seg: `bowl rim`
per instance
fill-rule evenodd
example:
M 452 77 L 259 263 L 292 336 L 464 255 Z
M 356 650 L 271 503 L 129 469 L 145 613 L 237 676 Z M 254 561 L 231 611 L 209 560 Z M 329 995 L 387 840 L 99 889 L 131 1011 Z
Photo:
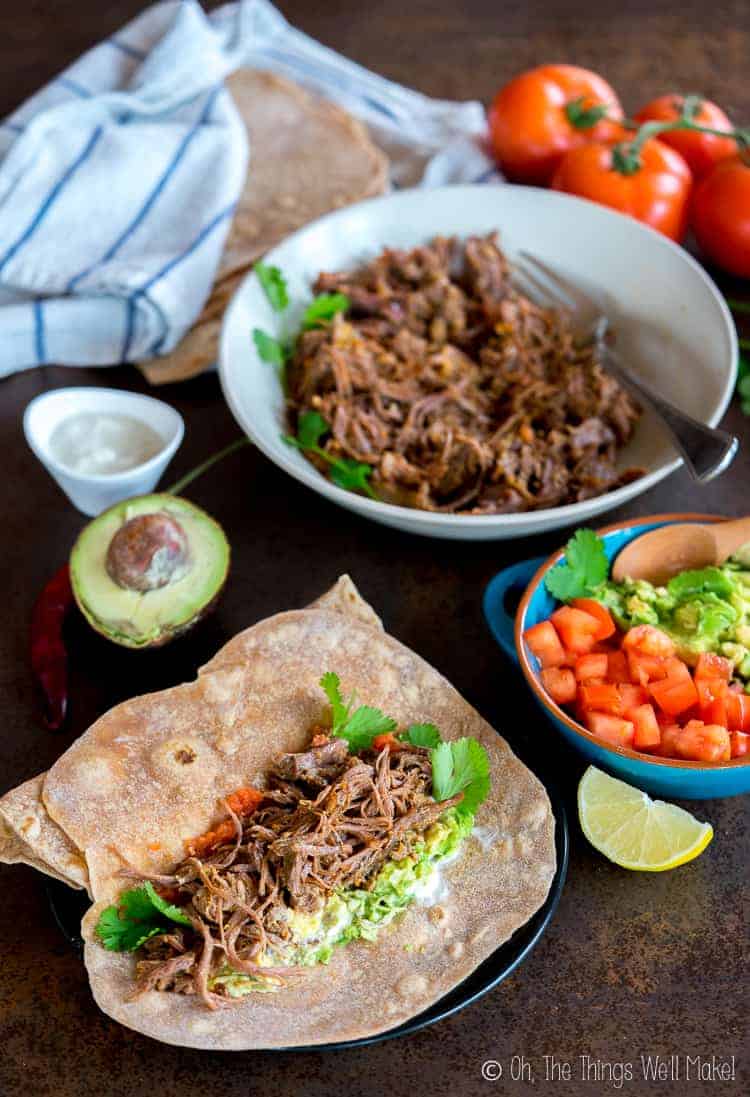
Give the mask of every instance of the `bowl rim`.
M 523 641 L 523 623 L 532 598 L 547 572 L 561 560 L 565 553 L 565 547 L 553 552 L 537 570 L 524 591 L 516 613 L 514 631 L 514 639 L 517 656 L 526 680 L 539 702 L 557 720 L 563 723 L 573 732 L 594 745 L 615 755 L 645 764 L 674 769 L 692 770 L 704 773 L 738 769 L 750 764 L 750 755 L 719 763 L 712 763 L 655 757 L 624 747 L 618 747 L 608 743 L 596 736 L 576 721 L 546 694 L 532 666 Z M 598 528 L 596 532 L 599 536 L 644 526 L 673 524 L 677 522 L 716 523 L 726 520 L 723 516 L 692 512 L 674 512 L 623 520 Z
M 308 461 L 282 443 L 281 436 L 269 443 L 257 427 L 254 412 L 246 413 L 231 381 L 229 363 L 229 335 L 248 284 L 257 278 L 253 266 L 236 289 L 224 314 L 219 341 L 218 366 L 219 380 L 226 403 L 242 429 L 268 459 L 299 482 L 326 498 L 368 518 L 390 516 L 428 535 L 436 529 L 517 529 L 517 536 L 528 534 L 526 527 L 536 518 L 559 525 L 576 522 L 585 503 L 599 504 L 590 517 L 625 504 L 671 475 L 684 462 L 679 452 L 659 466 L 647 469 L 642 477 L 588 500 L 508 514 L 471 515 L 426 511 L 360 495 L 337 486 Z M 729 345 L 730 370 L 716 408 L 706 421 L 709 426 L 717 426 L 725 413 L 733 395 L 739 352 L 736 329 L 729 309 L 716 283 L 707 270 L 679 244 L 637 219 L 587 199 L 547 189 L 503 182 L 497 189 L 538 196 L 542 200 L 571 208 L 594 207 L 600 217 L 624 220 L 636 240 L 640 237 L 651 238 L 654 244 L 676 254 L 683 265 L 697 275 L 703 290 L 717 306 Z M 265 263 L 275 263 L 277 252 L 297 243 L 301 237 L 323 224 L 335 225 L 362 210 L 405 201 L 416 194 L 429 201 L 430 196 L 459 191 L 485 194 L 494 188 L 487 184 L 455 183 L 427 189 L 412 187 L 370 198 L 329 212 L 301 227 L 274 246 L 264 257 Z

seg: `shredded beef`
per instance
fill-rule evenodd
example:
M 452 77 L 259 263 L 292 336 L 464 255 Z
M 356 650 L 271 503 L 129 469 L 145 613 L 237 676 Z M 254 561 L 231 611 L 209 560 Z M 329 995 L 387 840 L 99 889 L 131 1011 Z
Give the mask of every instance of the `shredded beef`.
M 315 291 L 346 294 L 350 309 L 326 327 L 301 333 L 288 369 L 289 415 L 294 428 L 303 412 L 317 411 L 331 428 L 323 447 L 331 457 L 346 457 L 372 466 L 372 486 L 383 500 L 426 510 L 476 514 L 494 514 L 550 507 L 602 494 L 643 474 L 639 468 L 618 472 L 615 459 L 632 434 L 641 411 L 627 393 L 602 369 L 591 346 L 579 346 L 565 312 L 538 307 L 514 287 L 511 270 L 493 235 L 465 240 L 439 238 L 410 251 L 388 249 L 366 266 L 352 272 L 319 274 Z M 331 468 L 324 458 L 307 453 L 323 473 Z
M 407 744 L 350 755 L 347 742 L 316 733 L 308 750 L 278 757 L 271 767 L 263 801 L 254 813 L 242 819 L 224 805 L 236 828 L 233 838 L 222 837 L 205 855 L 187 857 L 171 876 L 151 877 L 192 922 L 148 939 L 138 953 L 136 993 L 157 989 L 197 995 L 212 1010 L 234 1001 L 213 978 L 226 968 L 275 983 L 301 973 L 288 963 L 292 948 L 289 920 L 291 911 L 316 912 L 336 888 L 349 887 L 367 888 L 387 858 L 401 859 L 409 854 L 416 839 L 461 796 L 438 803 L 432 797 L 430 751 Z M 258 962 L 268 951 L 280 960 L 276 966 Z M 129 868 L 124 873 L 132 877 L 137 871 Z

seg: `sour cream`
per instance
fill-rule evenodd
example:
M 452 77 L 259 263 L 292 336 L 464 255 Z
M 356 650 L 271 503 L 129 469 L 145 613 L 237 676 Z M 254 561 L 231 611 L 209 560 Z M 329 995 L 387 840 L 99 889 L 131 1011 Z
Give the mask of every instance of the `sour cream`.
M 63 419 L 54 429 L 49 440 L 49 449 L 52 456 L 70 471 L 85 475 L 111 475 L 129 470 L 151 459 L 164 448 L 164 439 L 150 426 L 131 416 L 118 413 L 81 412 Z

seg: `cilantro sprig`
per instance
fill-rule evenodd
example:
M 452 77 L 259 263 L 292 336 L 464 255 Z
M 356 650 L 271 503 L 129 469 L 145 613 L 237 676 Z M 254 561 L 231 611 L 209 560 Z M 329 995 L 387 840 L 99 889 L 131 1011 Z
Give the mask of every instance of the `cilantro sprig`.
M 146 881 L 143 885 L 126 891 L 119 897 L 118 902 L 102 910 L 95 931 L 105 949 L 112 951 L 135 951 L 148 939 L 157 934 L 169 932 L 171 923 L 191 926 L 191 920 L 176 906 L 167 902 L 158 894 L 150 881 Z
M 288 350 L 282 342 L 261 329 L 255 328 L 252 333 L 255 346 L 259 356 L 263 361 L 281 368 L 285 364 L 288 354 Z
M 546 576 L 545 585 L 550 594 L 560 601 L 565 602 L 590 594 L 608 578 L 609 564 L 603 542 L 596 533 L 588 529 L 577 530 L 566 546 L 565 562 L 556 566 Z
M 350 299 L 344 293 L 322 293 L 315 297 L 307 307 L 303 315 L 301 324 L 302 330 L 310 330 L 332 320 L 339 313 L 346 312 L 350 306 Z
M 338 486 L 348 490 L 361 492 L 374 499 L 378 498 L 371 485 L 372 466 L 349 458 L 334 456 L 321 446 L 321 439 L 331 431 L 328 423 L 319 412 L 309 411 L 302 414 L 298 420 L 297 436 L 285 435 L 283 440 L 301 450 L 314 453 L 325 461 L 330 467 L 330 478 Z
M 474 815 L 478 807 L 486 798 L 490 790 L 489 760 L 486 750 L 477 740 L 467 737 L 452 741 L 442 741 L 437 726 L 426 723 L 410 725 L 400 737 L 415 745 L 429 748 L 432 771 L 432 796 L 438 802 L 449 799 L 462 791 L 463 797 L 455 809 L 460 815 Z M 394 732 L 398 723 L 375 707 L 361 706 L 354 708 L 357 696 L 353 692 L 348 701 L 344 700 L 338 675 L 328 671 L 319 682 L 331 705 L 333 736 L 347 739 L 351 752 L 356 753 L 371 748 L 376 736 Z
M 288 290 L 286 280 L 279 267 L 272 265 L 268 265 L 260 261 L 255 264 L 253 269 L 274 312 L 282 312 L 288 307 L 289 301 Z

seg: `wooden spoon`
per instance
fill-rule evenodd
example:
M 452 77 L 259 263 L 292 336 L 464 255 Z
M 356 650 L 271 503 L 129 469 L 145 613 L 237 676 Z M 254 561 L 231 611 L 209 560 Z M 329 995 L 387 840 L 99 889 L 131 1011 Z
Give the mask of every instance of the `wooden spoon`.
M 650 531 L 630 542 L 618 555 L 612 568 L 612 578 L 619 583 L 626 578 L 647 580 L 655 585 L 663 585 L 680 571 L 721 564 L 750 542 L 750 516 L 709 525 L 691 524 L 674 524 Z

